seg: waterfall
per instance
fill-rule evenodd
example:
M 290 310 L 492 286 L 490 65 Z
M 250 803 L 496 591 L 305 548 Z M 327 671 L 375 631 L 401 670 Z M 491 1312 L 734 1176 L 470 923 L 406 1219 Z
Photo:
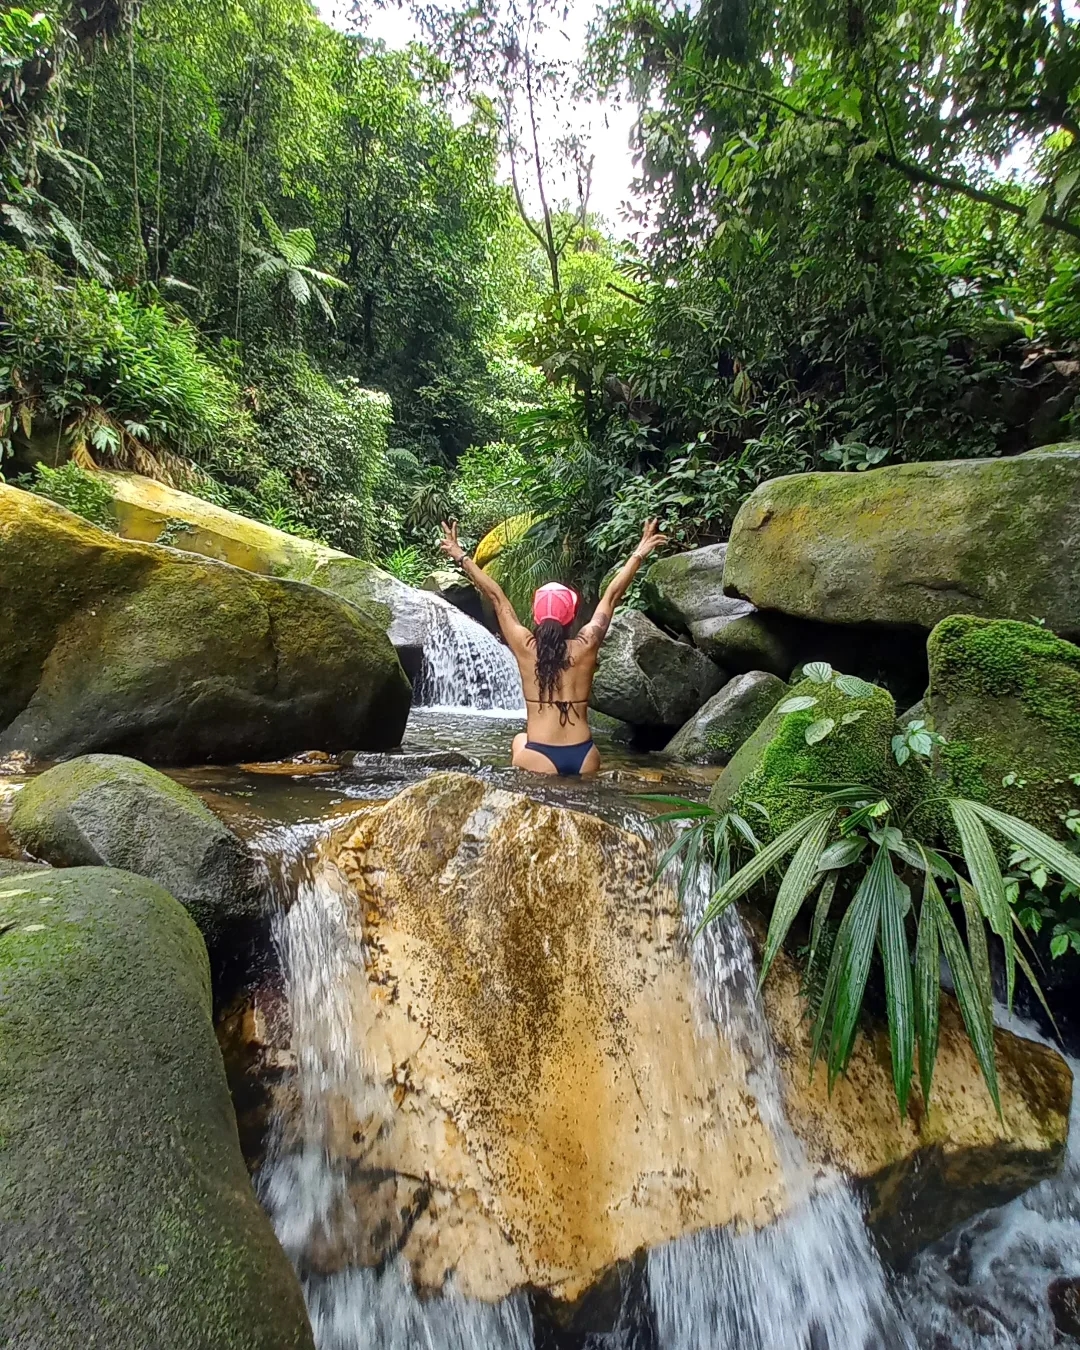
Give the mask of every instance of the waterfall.
M 982 1213 L 921 1253 L 901 1280 L 900 1293 L 920 1346 L 941 1346 L 951 1350 L 1042 1350 L 1056 1344 L 1073 1344 L 1068 1338 L 1058 1339 L 1046 1290 L 1054 1279 L 1080 1280 L 1080 1061 L 1069 1058 L 1074 1084 L 1066 1158 L 1061 1172 L 999 1208 Z M 1038 1030 L 998 1007 L 996 1020 L 1023 1037 L 1048 1043 Z
M 753 1066 L 749 1080 L 763 1118 L 773 1135 L 794 1207 L 769 1227 L 741 1234 L 727 1229 L 701 1232 L 652 1250 L 648 1257 L 648 1281 L 658 1343 L 662 1350 L 901 1350 L 916 1350 L 890 1296 L 884 1271 L 868 1233 L 859 1204 L 843 1177 L 815 1175 L 787 1118 L 778 1066 L 759 995 L 752 950 L 736 911 L 730 910 L 692 943 L 692 965 L 708 1015 Z M 701 873 L 685 891 L 687 931 L 695 929 L 709 897 L 708 877 Z
M 429 620 L 424 634 L 422 668 L 416 684 L 415 696 L 417 704 L 447 708 L 510 712 L 523 716 L 525 708 L 520 676 L 513 654 L 486 629 L 455 607 L 432 597 Z
M 524 1297 L 491 1306 L 449 1295 L 422 1301 L 415 1294 L 407 1271 L 394 1264 L 384 1271 L 347 1266 L 350 1239 L 358 1224 L 348 1171 L 333 1160 L 328 1144 L 338 1106 L 347 1102 L 352 1118 L 369 1121 L 375 1131 L 394 1109 L 387 1091 L 376 1083 L 364 1049 L 351 1034 L 350 995 L 354 980 L 364 971 L 363 949 L 350 934 L 343 879 L 316 855 L 318 826 L 281 830 L 260 840 L 280 899 L 274 918 L 274 937 L 283 971 L 292 1025 L 292 1045 L 296 1060 L 295 1109 L 279 1112 L 272 1127 L 267 1159 L 259 1175 L 259 1194 L 285 1250 L 300 1274 L 318 1350 L 533 1350 L 533 1327 Z M 314 1264 L 328 1265 L 326 1251 L 341 1253 L 341 1269 L 314 1269 Z

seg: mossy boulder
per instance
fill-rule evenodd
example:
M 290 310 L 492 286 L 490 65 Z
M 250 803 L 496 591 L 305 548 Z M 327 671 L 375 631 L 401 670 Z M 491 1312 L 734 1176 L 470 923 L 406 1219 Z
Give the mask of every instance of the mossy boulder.
M 726 592 L 768 610 L 829 623 L 909 625 L 926 631 L 952 614 L 967 613 L 986 618 L 1043 619 L 1052 630 L 1069 636 L 1080 635 L 1080 446 L 1053 447 L 1005 459 L 905 464 L 859 473 L 809 473 L 780 478 L 761 485 L 743 505 L 734 524 L 726 557 Z
M 299 1284 L 252 1189 L 238 1143 L 236 1124 L 212 1023 L 209 971 L 203 940 L 185 909 L 155 883 L 111 868 L 81 868 L 20 875 L 0 884 L 0 1220 L 4 1235 L 0 1277 L 0 1321 L 6 1344 L 43 1350 L 147 1350 L 151 1345 L 186 1350 L 314 1350 Z
M 238 837 L 223 824 L 193 792 L 136 760 L 116 755 L 89 755 L 65 762 L 30 780 L 17 795 L 8 829 L 18 844 L 36 857 L 60 867 L 107 865 L 155 880 L 186 907 L 210 948 L 219 949 L 243 926 L 256 920 L 262 911 L 262 874 L 256 859 Z
M 410 686 L 388 637 L 355 607 L 314 587 L 259 575 L 166 548 L 120 540 L 41 498 L 0 484 L 0 752 L 23 751 L 41 759 L 65 758 L 95 750 L 110 750 L 164 763 L 280 758 L 304 749 L 387 748 L 399 742 L 411 701 Z
M 757 671 L 740 675 L 731 680 L 680 729 L 664 749 L 667 756 L 685 762 L 709 764 L 725 764 L 757 728 L 788 690 L 784 682 L 772 674 Z
M 739 749 L 714 786 L 709 803 L 718 811 L 734 810 L 750 818 L 761 836 L 769 839 L 781 833 L 818 804 L 821 794 L 793 787 L 799 783 L 864 783 L 870 786 L 891 784 L 897 771 L 890 742 L 896 730 L 896 708 L 891 694 L 872 684 L 854 696 L 844 693 L 835 681 L 823 684 L 805 678 L 777 705 Z M 829 734 L 811 745 L 805 736 L 811 725 L 831 718 L 835 725 Z M 814 705 L 804 710 L 783 712 L 790 698 L 814 698 Z M 766 825 L 758 808 L 763 808 L 768 818 Z
M 679 727 L 722 687 L 726 676 L 710 659 L 687 643 L 677 641 L 658 629 L 641 611 L 624 610 L 616 614 L 601 653 L 590 705 L 607 715 L 640 727 Z
M 645 611 L 654 621 L 675 631 L 690 634 L 693 625 L 703 620 L 749 613 L 753 608 L 744 601 L 732 600 L 723 593 L 723 581 L 727 544 L 721 543 L 661 558 L 651 564 L 642 580 L 642 600 Z
M 1039 626 L 1011 621 L 992 621 L 956 616 L 936 626 L 929 639 L 930 685 L 926 703 L 927 721 L 947 739 L 937 758 L 955 794 L 983 801 L 1025 819 L 1051 834 L 1062 835 L 1061 816 L 1080 805 L 1080 790 L 1069 776 L 1080 774 L 1080 648 Z

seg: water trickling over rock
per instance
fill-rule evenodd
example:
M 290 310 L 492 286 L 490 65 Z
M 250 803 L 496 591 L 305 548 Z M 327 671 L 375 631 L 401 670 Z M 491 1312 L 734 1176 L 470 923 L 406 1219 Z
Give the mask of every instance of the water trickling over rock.
M 429 609 L 423 640 L 422 664 L 414 691 L 416 702 L 422 705 L 490 711 L 501 710 L 524 715 L 525 709 L 521 680 L 515 660 L 509 649 L 478 623 L 439 598 L 424 596 Z

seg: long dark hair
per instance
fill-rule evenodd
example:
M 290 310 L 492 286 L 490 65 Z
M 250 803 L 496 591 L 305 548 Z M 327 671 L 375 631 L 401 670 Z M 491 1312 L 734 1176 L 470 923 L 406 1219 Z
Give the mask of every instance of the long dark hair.
M 568 639 L 569 629 L 552 617 L 542 621 L 535 629 L 533 639 L 536 650 L 536 668 L 540 703 L 554 703 L 561 673 L 569 667 Z

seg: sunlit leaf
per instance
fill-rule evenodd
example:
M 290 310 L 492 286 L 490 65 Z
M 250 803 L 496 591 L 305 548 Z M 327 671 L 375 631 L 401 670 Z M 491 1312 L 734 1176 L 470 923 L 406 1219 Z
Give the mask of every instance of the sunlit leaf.
M 815 825 L 802 840 L 783 878 L 774 904 L 761 965 L 759 984 L 763 983 L 796 915 L 819 875 L 819 863 L 835 818 L 835 811 L 819 812 Z

